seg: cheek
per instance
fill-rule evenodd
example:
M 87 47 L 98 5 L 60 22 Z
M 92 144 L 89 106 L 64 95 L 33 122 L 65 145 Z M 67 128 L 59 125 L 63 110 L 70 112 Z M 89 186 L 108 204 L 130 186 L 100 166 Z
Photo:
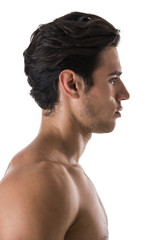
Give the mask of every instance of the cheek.
M 84 115 L 90 117 L 91 118 L 96 116 L 97 114 L 97 109 L 95 103 L 92 101 L 86 101 L 83 106 L 84 106 L 83 109 L 83 111 L 82 111 Z
M 98 100 L 98 98 L 96 102 L 98 102 L 102 105 L 106 106 L 104 107 L 108 106 L 109 110 L 110 109 L 114 108 L 116 104 L 115 99 L 111 94 L 109 95 L 106 94 L 104 97 L 104 94 L 102 98 L 102 95 L 100 99 L 99 97 L 99 102 Z
M 110 108 L 115 109 L 116 105 L 116 103 L 115 98 L 110 96 L 108 100 L 108 106 L 110 106 Z
M 106 95 L 106 97 L 102 99 L 103 98 L 94 98 L 94 102 L 87 102 L 89 103 L 85 105 L 85 110 L 87 114 L 89 114 L 90 117 L 103 118 L 108 118 L 108 119 L 112 117 L 115 111 L 115 101 L 113 97 L 107 97 Z
M 86 115 L 89 117 L 98 117 L 98 118 L 105 115 L 105 117 L 109 117 L 112 116 L 115 110 L 116 103 L 115 102 L 115 98 L 111 95 L 113 95 L 112 91 L 108 88 L 103 87 L 101 90 L 97 89 L 98 90 L 88 96 L 84 99 L 83 100 L 83 106 L 81 110 L 81 117 L 82 115 Z

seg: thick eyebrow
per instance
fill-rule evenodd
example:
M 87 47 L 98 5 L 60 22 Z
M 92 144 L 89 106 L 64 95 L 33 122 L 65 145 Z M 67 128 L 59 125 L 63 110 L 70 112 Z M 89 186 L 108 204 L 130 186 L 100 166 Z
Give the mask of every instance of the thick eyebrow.
M 116 71 L 111 73 L 107 76 L 111 76 L 115 75 L 119 76 L 123 73 L 122 72 Z

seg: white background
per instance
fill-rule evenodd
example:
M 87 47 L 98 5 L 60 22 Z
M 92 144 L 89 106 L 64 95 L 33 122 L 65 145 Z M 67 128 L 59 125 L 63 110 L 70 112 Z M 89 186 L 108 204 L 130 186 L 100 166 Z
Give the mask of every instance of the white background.
M 15 153 L 27 145 L 35 136 L 39 129 L 41 115 L 41 111 L 29 94 L 30 89 L 23 71 L 23 58 L 22 53 L 28 45 L 31 33 L 37 28 L 39 24 L 46 23 L 54 19 L 72 11 L 82 11 L 100 15 L 109 21 L 117 28 L 121 30 L 121 42 L 119 46 L 119 52 L 123 73 L 122 78 L 128 89 L 131 95 L 130 100 L 123 103 L 122 119 L 118 119 L 115 131 L 109 134 L 94 135 L 87 147 L 80 161 L 86 172 L 92 180 L 95 185 L 107 212 L 109 223 L 110 240 L 160 240 L 160 163 L 159 143 L 160 135 L 160 92 L 160 18 L 158 1 L 136 0 L 132 1 L 122 0 L 99 1 L 47 0 L 26 1 L 22 0 L 6 1 L 2 0 L 0 4 L 0 177 L 1 179 L 9 162 Z

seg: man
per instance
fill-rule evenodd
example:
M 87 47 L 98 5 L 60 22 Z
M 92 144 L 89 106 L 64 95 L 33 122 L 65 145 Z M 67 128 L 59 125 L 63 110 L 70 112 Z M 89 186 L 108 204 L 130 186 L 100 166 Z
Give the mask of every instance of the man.
M 25 67 L 25 72 L 28 77 L 28 81 L 32 88 L 31 95 L 42 109 L 42 121 L 39 133 L 32 143 L 16 155 L 12 160 L 0 185 L 0 240 L 7 240 L 63 240 L 103 240 L 108 239 L 107 217 L 101 202 L 93 185 L 78 162 L 92 133 L 108 133 L 114 129 L 116 120 L 120 115 L 122 109 L 121 101 L 129 98 L 129 94 L 120 78 L 121 72 L 121 67 L 116 47 L 119 41 L 119 31 L 105 20 L 97 16 L 89 14 L 75 12 L 57 19 L 50 23 L 42 25 L 33 33 L 29 47 L 24 51 Z

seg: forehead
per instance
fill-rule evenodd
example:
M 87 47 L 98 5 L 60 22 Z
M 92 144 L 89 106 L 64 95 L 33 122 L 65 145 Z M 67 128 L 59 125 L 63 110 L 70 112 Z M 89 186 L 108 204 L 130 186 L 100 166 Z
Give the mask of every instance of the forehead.
M 117 71 L 121 72 L 121 66 L 118 54 L 117 48 L 115 47 L 109 47 L 111 48 L 107 48 L 102 51 L 99 56 L 98 63 L 99 61 L 98 65 L 98 69 L 99 68 L 103 69 L 104 68 L 107 73 L 108 71 L 108 73 Z

